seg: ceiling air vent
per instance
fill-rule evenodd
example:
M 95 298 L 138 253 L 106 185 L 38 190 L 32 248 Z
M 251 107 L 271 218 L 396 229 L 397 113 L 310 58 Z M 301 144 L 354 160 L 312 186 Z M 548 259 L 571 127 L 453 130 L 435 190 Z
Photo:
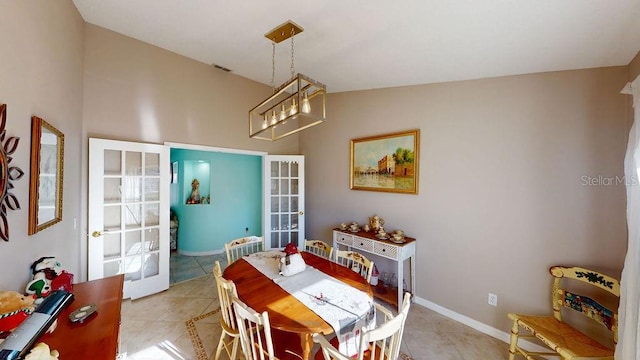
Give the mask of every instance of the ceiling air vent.
M 231 72 L 231 69 L 226 68 L 222 66 L 215 64 L 213 64 L 214 67 L 218 69 L 222 70 L 226 72 Z

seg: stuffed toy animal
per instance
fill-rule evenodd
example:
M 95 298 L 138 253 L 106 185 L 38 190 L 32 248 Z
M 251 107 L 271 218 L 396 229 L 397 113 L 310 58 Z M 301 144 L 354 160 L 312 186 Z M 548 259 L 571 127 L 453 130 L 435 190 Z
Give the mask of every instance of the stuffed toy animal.
M 26 296 L 14 291 L 0 291 L 0 331 L 10 331 L 14 329 L 28 317 L 32 313 L 35 308 L 34 304 L 35 298 L 32 296 Z
M 286 245 L 284 250 L 286 255 L 280 259 L 279 269 L 281 274 L 284 276 L 290 276 L 301 272 L 306 269 L 306 265 L 301 255 L 298 251 L 297 247 L 294 243 L 290 243 Z
M 25 291 L 28 294 L 33 294 L 37 297 L 35 303 L 38 304 L 42 302 L 44 297 L 48 296 L 52 290 L 56 290 L 52 286 L 52 281 L 58 276 L 61 265 L 54 257 L 42 257 L 35 261 L 31 266 L 31 270 L 33 275 L 33 279 L 27 283 Z
M 23 360 L 57 360 L 59 356 L 59 352 L 56 350 L 51 350 L 47 344 L 43 342 L 40 342 L 34 346 L 26 356 Z

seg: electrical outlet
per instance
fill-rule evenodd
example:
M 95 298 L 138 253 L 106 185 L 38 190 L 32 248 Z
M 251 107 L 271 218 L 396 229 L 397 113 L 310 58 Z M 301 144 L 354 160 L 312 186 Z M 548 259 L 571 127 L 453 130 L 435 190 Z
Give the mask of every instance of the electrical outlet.
M 498 302 L 498 298 L 497 295 L 490 293 L 488 295 L 488 304 L 493 306 L 497 306 Z

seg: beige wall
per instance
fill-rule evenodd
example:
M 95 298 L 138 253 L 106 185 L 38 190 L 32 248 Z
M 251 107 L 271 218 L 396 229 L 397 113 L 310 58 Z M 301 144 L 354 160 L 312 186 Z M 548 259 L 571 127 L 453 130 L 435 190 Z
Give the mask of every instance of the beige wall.
M 583 176 L 609 178 L 623 175 L 623 158 L 627 141 L 626 96 L 619 93 L 627 80 L 627 66 L 586 70 L 558 72 L 419 86 L 330 94 L 327 103 L 328 122 L 301 133 L 301 152 L 306 156 L 307 202 L 307 237 L 331 240 L 330 229 L 341 222 L 364 221 L 374 214 L 383 216 L 388 230 L 401 229 L 417 239 L 417 296 L 448 309 L 504 331 L 509 331 L 508 311 L 541 312 L 549 309 L 549 266 L 553 264 L 572 264 L 602 268 L 614 276 L 619 276 L 626 249 L 625 190 L 623 185 L 583 186 Z M 349 139 L 415 128 L 421 129 L 419 195 L 411 195 L 349 190 Z M 488 292 L 498 294 L 499 307 L 487 306 Z
M 82 95 L 83 33 L 84 23 L 71 1 L 46 1 L 28 0 L 20 1 L 0 0 L 2 19 L 0 23 L 0 43 L 2 47 L 2 58 L 0 66 L 0 103 L 7 104 L 6 136 L 19 136 L 21 141 L 10 165 L 20 167 L 25 173 L 20 180 L 14 181 L 15 189 L 11 190 L 17 197 L 21 206 L 20 210 L 8 212 L 10 242 L 0 241 L 0 289 L 22 291 L 31 275 L 29 265 L 42 256 L 57 256 L 64 268 L 78 274 L 81 255 L 79 249 L 79 231 L 74 228 L 74 219 L 80 220 L 80 132 L 82 121 Z M 32 114 L 41 117 L 65 134 L 64 184 L 63 193 L 63 221 L 32 236 L 27 236 L 29 198 L 30 132 Z
M 171 142 L 248 150 L 264 151 L 273 154 L 298 154 L 298 134 L 276 142 L 250 139 L 248 135 L 248 110 L 271 94 L 271 88 L 236 75 L 218 70 L 211 66 L 90 24 L 85 25 L 84 106 L 83 155 L 88 155 L 88 137 L 93 137 L 155 143 Z M 83 234 L 91 233 L 86 228 L 87 224 L 82 222 Z M 82 162 L 88 165 L 88 158 Z M 82 212 L 86 215 L 86 205 Z M 87 176 L 88 170 L 82 171 Z
M 248 138 L 248 110 L 272 93 L 269 87 L 217 69 L 211 66 L 156 47 L 91 24 L 86 24 L 85 42 L 84 93 L 84 124 L 87 135 L 91 137 L 107 137 L 120 140 L 150 142 L 154 143 L 173 142 L 262 151 L 281 154 L 296 154 L 298 150 L 298 138 L 294 136 L 275 142 L 256 140 Z M 265 71 L 270 71 L 269 65 L 265 63 Z

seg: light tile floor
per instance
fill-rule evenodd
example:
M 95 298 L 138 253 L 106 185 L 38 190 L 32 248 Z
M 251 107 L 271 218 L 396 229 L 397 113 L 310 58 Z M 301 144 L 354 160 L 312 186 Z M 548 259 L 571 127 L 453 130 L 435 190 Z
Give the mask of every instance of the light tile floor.
M 133 301 L 127 300 L 123 301 L 121 335 L 121 351 L 127 353 L 126 359 L 139 360 L 184 360 L 196 358 L 185 324 L 190 318 L 212 311 L 218 307 L 215 283 L 210 271 L 215 260 L 191 259 L 196 261 L 206 274 L 189 281 L 176 282 L 165 292 Z M 508 348 L 507 344 L 414 303 L 410 310 L 404 334 L 402 350 L 416 360 L 460 360 L 503 360 L 508 359 Z M 202 333 L 202 339 L 208 353 L 217 345 L 219 334 L 218 315 L 202 321 L 216 322 Z M 217 255 L 221 262 L 222 267 L 226 265 L 226 256 Z M 176 260 L 190 263 L 195 268 L 190 260 Z M 175 279 L 182 279 L 182 274 Z M 222 358 L 226 359 L 224 352 Z
M 222 267 L 225 268 L 227 261 L 225 253 L 203 256 L 188 256 L 180 254 L 177 252 L 171 252 L 170 259 L 170 284 L 174 284 L 193 279 L 210 274 L 216 260 L 220 261 Z

